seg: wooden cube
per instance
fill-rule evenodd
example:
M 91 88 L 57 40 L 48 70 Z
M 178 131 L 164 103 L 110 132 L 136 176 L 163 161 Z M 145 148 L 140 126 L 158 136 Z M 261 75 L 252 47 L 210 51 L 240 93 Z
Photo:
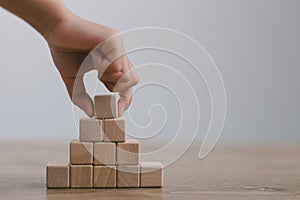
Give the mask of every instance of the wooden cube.
M 116 166 L 94 166 L 94 187 L 97 188 L 107 188 L 116 187 Z
M 140 177 L 139 173 L 140 169 L 139 165 L 118 165 L 117 172 L 117 187 L 139 187 L 139 177 Z
M 129 139 L 122 143 L 117 143 L 117 164 L 120 165 L 135 165 L 139 164 L 139 154 L 140 150 L 139 145 L 139 141 L 134 139 Z
M 113 119 L 105 119 L 104 122 L 104 141 L 119 142 L 124 142 L 125 140 L 125 119 L 119 118 L 115 118 Z
M 162 169 L 163 167 L 161 163 L 159 162 L 140 162 L 140 187 L 162 187 L 163 182 L 163 178 Z
M 101 142 L 97 143 L 94 143 L 94 165 L 115 165 L 116 163 L 116 144 L 114 143 L 110 143 Z
M 67 164 L 49 164 L 47 165 L 46 174 L 46 182 L 47 188 L 68 188 L 69 186 L 69 165 Z
M 92 188 L 93 186 L 93 165 L 71 165 L 70 168 L 70 187 L 73 188 Z
M 94 101 L 95 113 L 95 117 L 99 119 L 106 118 L 116 118 L 118 115 L 118 111 L 117 96 L 115 95 L 98 95 L 100 96 L 95 96 Z
M 102 121 L 102 120 L 90 118 L 83 118 L 81 119 L 80 120 L 79 127 L 80 141 L 85 142 L 98 142 L 102 141 L 103 130 Z
M 70 144 L 70 164 L 74 164 L 72 165 L 78 164 L 82 165 L 83 164 L 93 164 L 93 143 L 89 142 L 81 142 L 77 140 L 72 140 Z

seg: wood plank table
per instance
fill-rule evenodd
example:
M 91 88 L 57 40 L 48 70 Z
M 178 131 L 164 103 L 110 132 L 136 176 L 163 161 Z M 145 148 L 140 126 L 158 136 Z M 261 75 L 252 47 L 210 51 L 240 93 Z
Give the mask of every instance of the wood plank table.
M 18 142 L 0 141 L 0 199 L 18 200 L 23 199 L 53 200 L 60 199 L 68 200 L 85 199 L 110 199 L 200 199 L 265 199 L 279 200 L 288 199 L 300 199 L 300 144 L 225 144 L 219 144 L 210 156 L 203 160 L 197 160 L 198 147 L 192 147 L 176 162 L 171 166 L 164 170 L 164 187 L 160 189 L 66 189 L 47 190 L 45 184 L 45 166 L 49 161 L 64 162 L 68 161 L 68 143 L 48 142 Z

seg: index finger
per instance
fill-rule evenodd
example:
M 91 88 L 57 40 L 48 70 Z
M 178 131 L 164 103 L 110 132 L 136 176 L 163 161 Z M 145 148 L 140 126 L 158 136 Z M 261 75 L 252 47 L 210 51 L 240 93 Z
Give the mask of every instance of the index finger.
M 132 88 L 130 88 L 127 90 L 119 93 L 120 99 L 118 101 L 118 110 L 119 116 L 122 116 L 124 112 L 128 109 L 132 101 Z

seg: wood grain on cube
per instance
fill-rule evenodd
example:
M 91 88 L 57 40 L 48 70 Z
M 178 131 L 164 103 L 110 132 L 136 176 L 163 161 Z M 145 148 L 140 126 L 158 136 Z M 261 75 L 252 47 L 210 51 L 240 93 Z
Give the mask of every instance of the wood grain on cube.
M 105 119 L 104 122 L 104 141 L 119 142 L 124 142 L 125 140 L 125 119 L 119 118 L 115 118 L 113 119 Z
M 72 140 L 70 143 L 70 164 L 93 164 L 93 143 L 89 142 L 81 142 L 77 140 Z
M 139 162 L 139 156 L 140 148 L 139 141 L 134 139 L 129 139 L 124 142 L 120 143 L 117 143 L 117 163 L 121 165 L 137 165 Z
M 95 96 L 94 100 L 95 114 L 96 118 L 100 119 L 105 118 L 116 118 L 118 115 L 117 96 L 115 95 L 97 95 L 99 96 Z
M 115 165 L 116 163 L 116 144 L 114 143 L 98 142 L 100 143 L 94 143 L 94 165 Z
M 87 142 L 98 142 L 102 141 L 103 130 L 102 125 L 102 120 L 90 118 L 83 118 L 81 119 L 80 120 L 79 127 L 80 141 Z
M 97 188 L 101 188 L 116 187 L 116 166 L 94 166 L 94 187 Z
M 46 174 L 46 182 L 47 188 L 68 188 L 69 186 L 69 165 L 67 164 L 49 164 L 47 165 Z
M 70 168 L 70 187 L 73 188 L 92 188 L 93 186 L 93 165 L 71 165 Z
M 162 165 L 160 162 L 140 162 L 140 187 L 162 187 L 163 182 L 163 178 Z
M 140 169 L 139 165 L 118 165 L 117 172 L 117 187 L 139 187 L 139 180 L 140 176 L 139 173 Z

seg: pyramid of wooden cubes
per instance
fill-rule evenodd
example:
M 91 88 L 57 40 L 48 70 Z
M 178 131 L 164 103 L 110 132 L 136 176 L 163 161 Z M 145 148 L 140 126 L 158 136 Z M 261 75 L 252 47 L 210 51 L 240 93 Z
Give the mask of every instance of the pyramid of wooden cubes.
M 70 143 L 70 164 L 48 164 L 46 178 L 47 188 L 106 188 L 143 187 L 162 187 L 162 164 L 158 162 L 140 162 L 139 156 L 140 150 L 140 144 L 138 140 L 125 138 L 125 120 L 118 117 L 117 99 L 116 95 L 103 95 L 95 97 L 94 101 L 95 105 L 95 118 L 82 118 L 80 121 L 79 140 L 72 140 Z

